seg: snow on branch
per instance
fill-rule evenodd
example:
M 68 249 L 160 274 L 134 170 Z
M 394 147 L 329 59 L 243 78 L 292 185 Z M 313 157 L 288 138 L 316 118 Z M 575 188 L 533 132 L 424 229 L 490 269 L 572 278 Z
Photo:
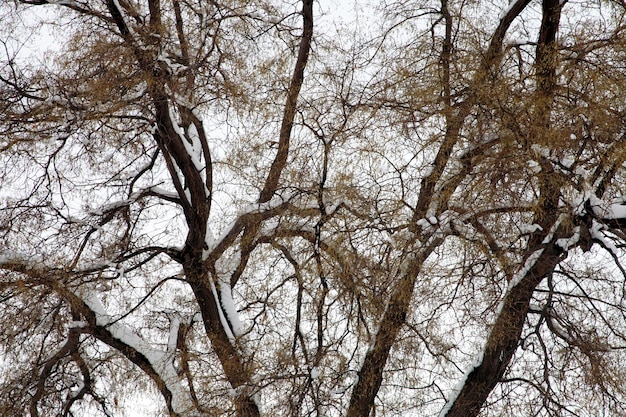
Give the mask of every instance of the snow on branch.
M 232 328 L 230 323 L 226 316 L 226 311 L 222 304 L 216 288 L 215 284 L 211 278 L 210 283 L 212 293 L 216 301 L 220 322 L 228 338 L 233 346 L 237 345 L 236 344 L 236 340 L 233 328 Z
M 611 253 L 613 257 L 619 257 L 618 249 L 614 243 L 607 239 L 607 233 L 620 236 L 623 240 L 626 229 L 626 205 L 623 198 L 608 202 L 596 197 L 587 184 L 584 191 L 566 201 L 570 207 L 579 224 L 575 227 L 573 236 L 567 239 L 560 239 L 556 243 L 565 249 L 570 248 L 581 242 L 586 242 L 587 249 L 591 246 L 592 242 L 598 243 Z
M 444 238 L 451 233 L 464 234 L 468 236 L 475 235 L 469 227 L 462 221 L 459 213 L 451 210 L 447 210 L 437 216 L 431 216 L 417 220 L 415 224 L 421 228 L 422 236 L 428 239 L 439 239 Z
M 450 410 L 456 400 L 461 392 L 468 378 L 472 372 L 482 364 L 484 352 L 481 350 L 474 358 L 470 365 L 466 370 L 462 378 L 458 382 L 452 390 L 449 395 L 445 405 L 439 413 L 438 417 L 445 417 Z
M 230 277 L 238 267 L 241 259 L 241 254 L 238 249 L 233 255 L 220 258 L 220 262 L 216 263 L 217 273 L 217 286 L 212 283 L 212 289 L 217 303 L 220 308 L 220 318 L 224 327 L 227 332 L 232 334 L 233 338 L 230 342 L 235 342 L 234 339 L 240 337 L 243 333 L 244 326 L 240 320 L 239 315 L 233 297 L 231 282 Z
M 159 198 L 171 202 L 180 203 L 179 196 L 175 193 L 158 186 L 150 186 L 134 192 L 127 198 L 102 205 L 100 208 L 90 210 L 89 214 L 99 216 L 103 216 L 110 213 L 129 206 L 132 204 L 137 202 L 148 196 Z
M 256 203 L 245 206 L 241 209 L 234 220 L 230 222 L 217 239 L 214 236 L 209 226 L 207 229 L 207 234 L 205 238 L 206 248 L 204 254 L 205 260 L 210 259 L 216 261 L 236 239 L 239 234 L 243 229 L 245 225 L 255 222 L 259 223 L 275 216 L 277 216 L 292 208 L 293 213 L 319 214 L 319 207 L 302 209 L 295 206 L 291 201 L 296 197 L 296 193 L 285 196 L 275 195 L 272 199 L 265 203 Z
M 128 37 L 129 35 L 134 39 L 138 38 L 131 26 L 127 24 L 124 18 L 123 13 L 124 9 L 117 0 L 107 0 L 107 5 L 111 14 L 123 36 L 125 36 L 127 41 L 131 41 Z
M 39 284 L 49 287 L 65 299 L 86 319 L 69 323 L 70 334 L 79 332 L 90 333 L 99 340 L 117 350 L 142 369 L 158 386 L 172 414 L 187 415 L 195 407 L 188 388 L 183 382 L 174 364 L 177 342 L 174 335 L 178 334 L 181 320 L 175 317 L 170 320 L 170 329 L 165 350 L 156 348 L 142 338 L 128 326 L 108 313 L 93 289 L 85 288 L 74 292 L 63 286 L 63 272 L 46 266 L 34 257 L 8 250 L 1 250 L 0 255 L 0 267 L 27 275 Z
M 98 339 L 118 349 L 122 346 L 127 352 L 122 351 L 127 357 L 144 369 L 148 366 L 150 371 L 155 374 L 151 376 L 158 384 L 162 383 L 167 392 L 163 393 L 169 403 L 168 407 L 175 413 L 180 414 L 186 413 L 193 408 L 193 401 L 188 390 L 174 365 L 174 357 L 177 344 L 177 337 L 181 319 L 174 316 L 170 321 L 170 328 L 166 350 L 157 349 L 153 347 L 129 327 L 120 321 L 115 319 L 107 313 L 103 305 L 93 291 L 84 290 L 77 295 L 93 315 L 96 328 L 93 332 Z M 138 364 L 143 358 L 148 363 Z
M 186 151 L 190 158 L 196 170 L 199 172 L 203 171 L 205 167 L 201 159 L 203 154 L 199 136 L 196 128 L 194 124 L 190 124 L 187 130 L 187 135 L 176 121 L 176 119 L 172 111 L 171 105 L 169 108 L 169 117 L 172 125 L 180 141 L 184 146 Z
M 604 220 L 622 220 L 626 221 L 626 203 L 622 201 L 605 204 L 595 204 L 591 206 L 595 215 Z
M 520 5 L 520 4 L 524 3 L 524 0 L 511 0 L 508 6 L 502 10 L 498 16 L 499 20 L 503 20 L 512 12 L 515 7 Z
M 545 248 L 541 247 L 533 252 L 525 259 L 523 267 L 511 278 L 508 287 L 509 290 L 521 283 L 531 270 L 533 269 L 544 252 Z M 542 242 L 543 245 L 547 245 L 553 240 L 556 233 L 568 216 L 561 213 L 544 238 Z M 560 246 L 559 243 L 560 239 L 556 241 L 556 245 Z
M 573 230 L 572 235 L 567 238 L 561 238 L 556 241 L 556 245 L 557 245 L 566 250 L 573 248 L 579 244 L 581 237 L 581 226 L 576 226 Z

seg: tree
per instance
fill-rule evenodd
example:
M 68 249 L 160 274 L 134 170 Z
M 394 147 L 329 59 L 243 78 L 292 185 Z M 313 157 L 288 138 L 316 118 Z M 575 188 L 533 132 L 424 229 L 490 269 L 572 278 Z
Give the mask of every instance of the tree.
M 324 15 L 332 6 L 322 2 L 151 0 L 25 0 L 3 5 L 2 117 L 0 207 L 1 415 L 116 415 L 132 409 L 130 390 L 152 396 L 164 415 L 344 415 L 535 416 L 624 415 L 626 345 L 624 164 L 626 157 L 624 6 L 619 2 L 513 0 L 510 4 L 439 0 L 379 3 L 339 29 Z M 53 59 L 26 62 L 20 55 L 27 12 L 44 9 L 64 34 Z

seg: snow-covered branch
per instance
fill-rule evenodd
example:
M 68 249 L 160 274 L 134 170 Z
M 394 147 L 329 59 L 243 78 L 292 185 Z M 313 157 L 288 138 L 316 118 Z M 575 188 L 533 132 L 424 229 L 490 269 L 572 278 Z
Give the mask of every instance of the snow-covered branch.
M 180 319 L 175 317 L 170 322 L 170 330 L 165 350 L 155 348 L 125 324 L 109 315 L 93 291 L 84 290 L 77 296 L 89 310 L 86 312 L 92 327 L 89 331 L 101 341 L 116 349 L 147 373 L 155 382 L 160 389 L 171 412 L 175 415 L 188 415 L 193 412 L 193 401 L 187 388 L 174 365 Z

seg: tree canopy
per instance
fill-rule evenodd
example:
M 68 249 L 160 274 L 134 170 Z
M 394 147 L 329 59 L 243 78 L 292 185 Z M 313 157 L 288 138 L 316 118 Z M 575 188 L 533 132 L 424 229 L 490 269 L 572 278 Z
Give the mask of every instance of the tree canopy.
M 231 416 L 626 416 L 626 150 L 626 7 L 618 0 L 427 0 L 359 2 L 251 0 L 15 0 L 0 7 L 0 416 L 116 416 L 144 412 L 174 417 Z M 54 43 L 48 49 L 28 49 L 41 26 Z

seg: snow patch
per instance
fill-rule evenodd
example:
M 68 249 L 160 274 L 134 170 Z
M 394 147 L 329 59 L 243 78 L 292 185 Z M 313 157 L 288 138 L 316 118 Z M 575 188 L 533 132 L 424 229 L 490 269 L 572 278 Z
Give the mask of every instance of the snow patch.
M 232 331 L 229 323 L 226 318 L 224 314 L 223 308 L 221 308 L 221 302 L 213 279 L 209 279 L 211 287 L 211 290 L 217 305 L 218 305 L 218 313 L 221 324 L 228 338 L 233 345 L 235 344 L 235 338 Z
M 548 158 L 550 157 L 550 150 L 548 147 L 537 144 L 533 144 L 532 146 L 531 144 L 531 149 L 536 155 Z
M 531 234 L 538 231 L 542 231 L 543 229 L 540 225 L 535 223 L 536 224 L 529 225 L 525 224 L 520 226 L 519 229 L 522 234 Z
M 202 150 L 199 138 L 195 127 L 192 123 L 188 128 L 189 140 L 181 128 L 176 121 L 170 106 L 169 113 L 170 121 L 176 133 L 183 144 L 194 165 L 195 169 L 199 172 L 203 170 L 204 166 L 201 160 L 202 154 Z
M 559 239 L 556 241 L 556 245 L 557 245 L 566 250 L 567 250 L 577 245 L 580 240 L 580 226 L 576 226 L 574 229 L 574 232 L 572 236 L 568 238 L 563 238 Z
M 606 238 L 606 236 L 601 231 L 605 230 L 605 226 L 599 223 L 594 220 L 590 229 L 590 234 L 592 238 L 598 241 L 609 251 L 615 256 L 617 257 L 621 256 L 619 250 L 612 241 Z
M 614 203 L 609 205 L 605 208 L 597 210 L 601 212 L 604 219 L 622 219 L 626 218 L 626 205 L 622 202 Z
M 527 162 L 527 166 L 528 166 L 532 173 L 537 174 L 541 173 L 542 169 L 540 165 L 537 161 L 533 160 L 528 160 Z
M 218 283 L 220 291 L 222 308 L 227 319 L 231 326 L 233 334 L 237 337 L 241 336 L 243 333 L 243 325 L 240 320 L 232 295 L 232 288 L 228 279 L 224 274 L 220 278 Z
M 181 321 L 179 315 L 174 315 L 170 320 L 170 330 L 168 340 L 168 349 L 167 347 L 168 352 L 175 352 L 177 346 L 178 338 L 178 334 L 180 326 Z
M 71 388 L 69 396 L 71 398 L 76 398 L 85 386 L 84 382 L 81 379 L 76 385 Z

